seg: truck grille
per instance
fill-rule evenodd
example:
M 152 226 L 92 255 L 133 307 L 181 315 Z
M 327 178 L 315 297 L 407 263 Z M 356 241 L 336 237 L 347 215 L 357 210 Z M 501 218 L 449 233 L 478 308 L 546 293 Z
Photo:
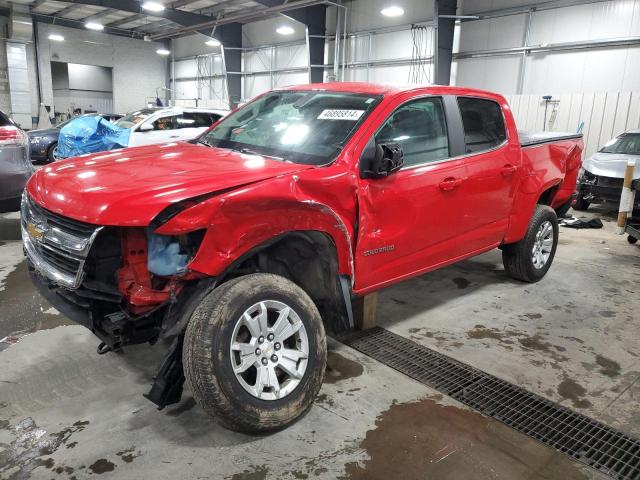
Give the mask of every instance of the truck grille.
M 84 264 L 92 244 L 102 227 L 89 224 L 55 214 L 35 203 L 26 193 L 23 197 L 21 212 L 21 224 L 23 244 L 27 256 L 36 270 L 49 279 L 63 287 L 75 289 L 81 285 L 84 274 Z

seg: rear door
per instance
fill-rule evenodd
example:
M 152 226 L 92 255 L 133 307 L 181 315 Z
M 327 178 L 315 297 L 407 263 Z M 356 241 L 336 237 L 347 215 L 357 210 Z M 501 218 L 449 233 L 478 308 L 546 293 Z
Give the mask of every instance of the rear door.
M 465 156 L 466 172 L 464 205 L 460 213 L 464 215 L 462 222 L 465 229 L 460 239 L 463 252 L 467 254 L 493 247 L 502 240 L 507 229 L 509 217 L 513 204 L 520 166 L 520 157 L 511 151 L 508 142 L 504 116 L 500 105 L 495 101 L 483 98 L 459 96 L 457 100 L 464 130 Z
M 458 156 L 460 142 L 456 135 L 461 136 L 461 127 L 446 128 L 448 123 L 456 123 L 457 108 L 454 97 L 427 96 L 406 101 L 395 108 L 375 134 L 376 143 L 399 143 L 404 153 L 404 167 L 385 178 L 361 179 L 359 194 L 359 228 L 356 246 L 356 291 L 373 289 L 445 264 L 459 255 L 458 238 L 466 229 L 458 219 L 464 200 L 465 159 Z

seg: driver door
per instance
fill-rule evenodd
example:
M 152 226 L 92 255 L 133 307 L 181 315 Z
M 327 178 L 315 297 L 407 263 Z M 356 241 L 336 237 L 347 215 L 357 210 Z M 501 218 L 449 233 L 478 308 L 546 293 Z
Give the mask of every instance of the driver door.
M 394 282 L 435 268 L 455 259 L 461 253 L 457 238 L 464 230 L 461 213 L 465 192 L 466 166 L 463 158 L 451 158 L 456 153 L 447 128 L 447 117 L 443 98 L 430 96 L 406 102 L 395 109 L 375 135 L 376 143 L 398 143 L 404 151 L 403 169 L 384 178 L 360 179 L 359 200 L 359 228 L 355 257 L 356 276 L 355 291 L 360 292 L 381 287 Z

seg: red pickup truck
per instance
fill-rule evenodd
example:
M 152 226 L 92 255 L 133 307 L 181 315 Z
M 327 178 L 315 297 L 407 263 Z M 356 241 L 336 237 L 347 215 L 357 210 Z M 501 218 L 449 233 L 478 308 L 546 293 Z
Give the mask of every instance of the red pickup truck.
M 552 263 L 559 235 L 555 210 L 568 207 L 574 193 L 583 147 L 580 135 L 519 135 L 509 106 L 502 96 L 472 89 L 437 86 L 402 88 L 365 84 L 337 83 L 299 86 L 266 93 L 239 109 L 194 141 L 125 149 L 69 159 L 40 169 L 30 180 L 23 195 L 21 220 L 24 246 L 34 284 L 59 311 L 88 328 L 101 340 L 98 354 L 161 338 L 172 341 L 147 397 L 161 407 L 179 401 L 185 376 L 197 402 L 224 426 L 241 431 L 266 431 L 286 427 L 309 408 L 322 384 L 326 360 L 325 330 L 340 331 L 354 327 L 351 299 L 494 248 L 501 248 L 506 272 L 521 281 L 540 281 Z

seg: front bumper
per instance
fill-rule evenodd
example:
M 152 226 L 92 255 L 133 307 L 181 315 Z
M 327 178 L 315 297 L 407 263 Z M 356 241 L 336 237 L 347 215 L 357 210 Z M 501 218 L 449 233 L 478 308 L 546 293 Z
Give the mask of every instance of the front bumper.
M 619 205 L 623 184 L 623 179 L 621 178 L 598 176 L 590 174 L 590 177 L 584 176 L 578 179 L 577 190 L 579 195 L 591 203 L 610 203 L 615 205 Z M 640 206 L 640 199 L 637 195 L 635 204 Z

